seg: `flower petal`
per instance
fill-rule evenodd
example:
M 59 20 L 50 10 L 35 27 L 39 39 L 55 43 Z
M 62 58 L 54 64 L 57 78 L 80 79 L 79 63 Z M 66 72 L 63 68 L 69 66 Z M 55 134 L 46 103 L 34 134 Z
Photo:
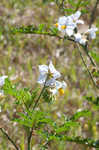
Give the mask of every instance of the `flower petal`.
M 74 32 L 73 29 L 69 28 L 66 28 L 66 32 L 68 36 L 72 36 Z
M 96 37 L 96 33 L 95 32 L 91 32 L 90 34 L 90 38 L 93 39 L 97 38 Z
M 63 25 L 67 24 L 66 23 L 66 19 L 67 20 L 66 16 L 62 16 L 64 17 L 60 17 L 58 21 L 58 24 Z
M 0 86 L 3 86 L 5 82 L 5 79 L 9 77 L 7 76 L 1 76 L 0 79 Z
M 44 84 L 46 80 L 47 76 L 47 74 L 40 74 L 40 75 L 37 81 L 39 84 Z
M 51 79 L 46 82 L 46 86 L 52 87 L 56 85 L 55 84 L 56 80 L 53 78 Z
M 74 19 L 76 20 L 81 16 L 81 12 L 79 11 L 77 11 L 74 15 Z
M 39 65 L 39 70 L 40 74 L 44 74 L 48 73 L 48 66 L 46 65 Z
M 81 38 L 81 34 L 79 33 L 75 34 L 74 33 L 75 40 L 76 42 L 80 42 Z
M 60 78 L 61 74 L 55 69 L 52 63 L 53 62 L 50 62 L 49 67 L 50 72 L 53 74 L 53 78 L 55 79 Z

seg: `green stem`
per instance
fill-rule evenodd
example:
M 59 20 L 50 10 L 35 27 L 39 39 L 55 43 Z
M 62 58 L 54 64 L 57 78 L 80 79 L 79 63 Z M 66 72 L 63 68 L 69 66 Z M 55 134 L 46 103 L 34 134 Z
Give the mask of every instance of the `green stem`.
M 43 88 L 42 91 L 41 91 L 39 96 L 36 101 L 33 107 L 33 111 L 35 109 L 38 104 L 39 101 L 46 87 L 45 84 L 46 84 L 46 80 Z M 28 150 L 31 150 L 31 146 L 30 146 L 32 135 L 34 125 L 33 127 L 33 124 L 30 132 L 30 133 L 28 137 Z
M 86 54 L 90 60 L 93 66 L 96 67 L 96 65 L 94 61 L 90 55 L 89 55 L 87 47 L 83 47 L 84 50 Z
M 87 70 L 87 72 L 88 72 L 91 79 L 95 87 L 97 87 L 97 86 L 90 71 L 89 70 L 83 57 L 78 44 L 77 43 L 78 50 L 81 57 L 83 63 Z
M 33 107 L 33 111 L 35 109 L 38 104 L 39 101 L 41 96 L 43 93 L 45 89 L 45 86 L 44 86 L 40 94 Z
M 3 128 L 0 128 L 1 132 L 5 135 L 15 148 L 16 150 L 20 150 L 19 149 L 15 143 L 11 138 L 4 130 Z

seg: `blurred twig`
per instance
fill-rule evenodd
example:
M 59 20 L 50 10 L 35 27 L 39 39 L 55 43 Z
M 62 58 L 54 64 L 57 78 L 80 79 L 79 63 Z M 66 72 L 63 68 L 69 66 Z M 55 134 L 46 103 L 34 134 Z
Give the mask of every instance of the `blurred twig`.
M 8 138 L 8 140 L 12 143 L 16 150 L 20 150 L 19 149 L 15 143 L 11 138 L 5 131 L 3 128 L 0 128 L 1 132 Z
M 90 29 L 95 19 L 95 15 L 96 11 L 99 1 L 99 0 L 96 0 L 95 6 L 94 7 L 91 13 L 90 18 L 89 27 Z
M 64 1 L 66 0 L 62 0 L 62 1 L 59 7 L 63 9 L 64 7 Z
M 96 65 L 92 57 L 89 55 L 87 46 L 85 47 L 84 45 L 83 48 L 86 54 L 90 60 L 93 66 L 96 67 Z
M 81 5 L 82 0 L 79 0 L 76 6 L 75 12 L 79 9 L 80 3 Z
M 77 43 L 77 47 L 80 55 L 83 63 L 87 70 L 87 72 L 88 72 L 91 79 L 95 87 L 97 87 L 97 86 L 90 71 L 89 68 L 88 68 L 86 63 L 84 59 L 80 50 L 80 48 L 78 44 Z

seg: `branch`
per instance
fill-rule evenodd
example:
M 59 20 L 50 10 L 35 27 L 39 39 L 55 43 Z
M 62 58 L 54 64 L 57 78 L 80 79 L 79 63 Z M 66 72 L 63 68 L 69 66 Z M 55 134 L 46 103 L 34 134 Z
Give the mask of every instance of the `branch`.
M 15 148 L 16 150 L 20 150 L 19 149 L 15 143 L 11 138 L 4 130 L 3 128 L 0 128 L 1 132 L 5 135 Z
M 65 136 L 67 137 L 64 137 L 66 141 L 71 142 L 78 143 L 79 144 L 83 144 L 89 147 L 99 148 L 99 144 L 97 139 L 97 141 L 94 141 L 90 139 L 79 137 L 71 137 Z
M 78 50 L 81 57 L 82 61 L 84 65 L 87 70 L 87 72 L 88 72 L 91 79 L 95 87 L 99 88 L 96 84 L 90 71 L 89 72 L 89 68 L 88 68 L 86 63 L 84 59 L 80 50 L 80 48 L 78 44 L 77 43 Z
M 87 47 L 88 46 L 84 47 L 83 48 L 86 54 L 90 60 L 93 66 L 96 67 L 96 64 L 91 56 L 89 55 Z
M 90 29 L 95 19 L 95 15 L 96 11 L 99 1 L 99 0 L 96 0 L 95 6 L 94 7 L 91 13 L 90 18 L 90 19 L 89 27 Z

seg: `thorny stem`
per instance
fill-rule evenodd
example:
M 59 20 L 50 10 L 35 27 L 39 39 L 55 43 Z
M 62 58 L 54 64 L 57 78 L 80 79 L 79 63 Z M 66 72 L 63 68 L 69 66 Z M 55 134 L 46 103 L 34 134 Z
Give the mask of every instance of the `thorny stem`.
M 97 87 L 97 86 L 90 71 L 89 72 L 89 68 L 88 68 L 86 63 L 84 59 L 80 50 L 80 48 L 78 44 L 77 43 L 78 50 L 81 57 L 83 63 L 87 70 L 87 72 L 88 72 L 91 79 L 95 87 Z
M 95 19 L 95 15 L 96 11 L 99 1 L 99 0 L 96 0 L 95 6 L 94 7 L 91 13 L 90 18 L 89 28 L 91 28 L 92 24 L 93 23 Z
M 1 132 L 5 135 L 15 148 L 16 150 L 20 150 L 19 149 L 15 143 L 11 138 L 4 130 L 3 128 L 0 128 Z

